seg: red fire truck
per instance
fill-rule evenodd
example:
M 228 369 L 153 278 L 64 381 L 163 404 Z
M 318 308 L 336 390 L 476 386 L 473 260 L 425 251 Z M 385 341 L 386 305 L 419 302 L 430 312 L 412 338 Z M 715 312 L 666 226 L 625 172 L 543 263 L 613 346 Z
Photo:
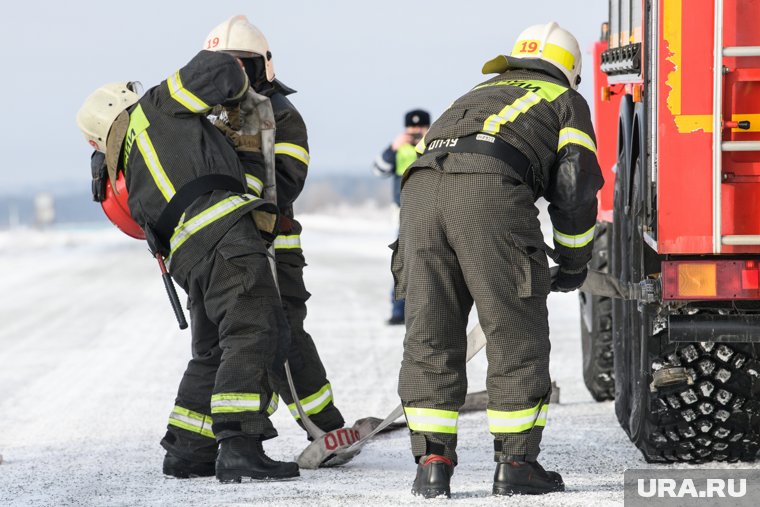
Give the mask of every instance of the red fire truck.
M 593 267 L 624 283 L 645 284 L 655 288 L 646 300 L 627 301 L 580 294 L 585 383 L 596 400 L 614 399 L 619 423 L 649 462 L 755 460 L 760 448 L 760 34 L 760 0 L 611 0 L 602 39 L 595 47 L 595 117 L 599 159 L 607 180 L 601 192 Z

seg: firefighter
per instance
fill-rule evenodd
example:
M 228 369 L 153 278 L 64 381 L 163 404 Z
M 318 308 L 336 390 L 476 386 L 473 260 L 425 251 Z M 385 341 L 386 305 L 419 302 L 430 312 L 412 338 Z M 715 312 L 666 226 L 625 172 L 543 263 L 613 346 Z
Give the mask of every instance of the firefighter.
M 189 295 L 193 356 L 182 379 L 169 427 L 203 439 L 180 438 L 179 431 L 169 431 L 162 442 L 167 451 L 163 470 L 174 476 L 215 475 L 221 482 L 240 481 L 243 476 L 257 479 L 298 477 L 297 463 L 275 461 L 265 455 L 261 442 L 278 435 L 269 418 L 279 400 L 273 389 L 274 377 L 280 377 L 291 336 L 269 265 L 265 240 L 274 241 L 276 210 L 245 187 L 248 180 L 264 178 L 265 169 L 260 152 L 237 153 L 226 137 L 205 118 L 212 106 L 240 103 L 250 86 L 241 61 L 233 56 L 204 50 L 171 76 L 139 98 L 131 83 L 117 83 L 96 89 L 80 110 L 76 121 L 93 147 L 104 154 L 110 181 L 115 182 L 117 172 L 123 169 L 131 214 L 145 232 L 151 252 L 166 257 L 174 279 Z M 243 140 L 242 144 L 253 147 L 255 139 Z
M 332 388 L 312 337 L 304 328 L 304 321 L 307 314 L 306 302 L 310 296 L 303 281 L 303 270 L 306 265 L 300 239 L 302 226 L 294 217 L 293 204 L 303 189 L 310 159 L 306 126 L 299 112 L 287 97 L 296 92 L 275 78 L 272 54 L 264 34 L 244 16 L 234 16 L 212 29 L 203 45 L 211 50 L 231 54 L 241 59 L 251 84 L 257 93 L 269 97 L 275 117 L 275 159 L 277 198 L 279 213 L 280 232 L 274 242 L 278 281 L 284 310 L 291 330 L 291 345 L 288 358 L 296 391 L 305 412 L 321 430 L 328 432 L 344 427 L 344 419 L 334 403 Z M 239 106 L 218 108 L 214 124 L 234 140 L 238 139 L 239 121 Z M 295 419 L 303 427 L 288 385 L 284 381 L 276 388 Z M 250 191 L 258 194 L 261 190 L 261 181 L 249 180 Z M 339 464 L 333 460 L 325 465 Z
M 401 184 L 402 178 L 407 169 L 417 158 L 415 146 L 426 133 L 430 125 L 430 115 L 427 111 L 416 109 L 406 113 L 404 119 L 405 128 L 383 152 L 377 156 L 373 163 L 373 171 L 379 176 L 393 176 L 393 200 L 396 206 L 400 208 Z M 387 324 L 394 325 L 404 324 L 405 319 L 405 304 L 403 299 L 399 300 L 391 293 L 392 312 Z
M 596 157 L 595 139 L 587 103 L 576 90 L 580 81 L 581 55 L 576 38 L 555 23 L 531 26 L 519 35 L 510 56 L 499 56 L 483 65 L 483 74 L 498 73 L 457 99 L 432 126 L 418 148 L 421 157 L 407 171 L 402 190 L 401 229 L 392 265 L 399 296 L 406 296 L 406 337 L 398 387 L 411 435 L 412 452 L 418 465 L 412 492 L 427 497 L 450 494 L 449 482 L 457 461 L 457 418 L 466 393 L 466 328 L 468 315 L 474 302 L 487 342 L 488 422 L 494 441 L 496 468 L 493 485 L 494 495 L 535 494 L 565 490 L 559 473 L 545 471 L 537 461 L 542 431 L 546 423 L 550 391 L 549 358 L 550 347 L 546 299 L 550 290 L 571 291 L 583 284 L 592 250 L 598 191 L 603 181 Z M 548 200 L 559 270 L 555 280 L 551 279 L 535 201 L 542 196 Z

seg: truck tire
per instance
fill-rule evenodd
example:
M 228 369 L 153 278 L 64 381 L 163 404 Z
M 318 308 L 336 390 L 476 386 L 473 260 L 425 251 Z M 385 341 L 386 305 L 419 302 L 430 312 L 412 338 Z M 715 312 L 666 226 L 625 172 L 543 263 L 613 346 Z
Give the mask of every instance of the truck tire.
M 649 462 L 675 461 L 684 462 L 727 461 L 755 461 L 760 447 L 760 365 L 757 345 L 740 343 L 669 343 L 667 330 L 663 329 L 649 340 L 651 345 L 648 356 L 650 373 L 668 365 L 686 367 L 693 383 L 649 393 L 649 419 L 645 426 L 646 438 L 640 448 Z
M 689 343 L 668 341 L 667 319 L 659 317 L 661 306 L 644 304 L 640 309 L 636 302 L 615 302 L 621 305 L 620 317 L 614 313 L 615 345 L 615 370 L 618 375 L 618 395 L 616 401 L 616 412 L 621 425 L 648 462 L 661 462 L 752 461 L 756 459 L 760 442 L 760 345 L 740 343 Z M 643 218 L 641 207 L 641 161 L 637 158 L 632 165 L 634 173 L 630 214 L 615 220 L 615 227 L 621 226 L 622 233 L 619 242 L 618 260 L 628 259 L 628 269 L 622 269 L 622 280 L 639 282 L 646 274 L 642 232 Z M 652 392 L 650 388 L 654 371 L 671 366 L 685 367 L 692 383 L 679 385 Z
M 583 363 L 583 376 L 585 385 L 595 401 L 614 400 L 615 391 L 612 328 L 612 302 L 610 298 L 594 296 L 588 293 L 580 292 L 579 296 L 581 315 L 581 340 Z M 610 226 L 604 222 L 598 222 L 595 231 L 594 251 L 589 267 L 602 272 L 608 272 L 608 242 Z

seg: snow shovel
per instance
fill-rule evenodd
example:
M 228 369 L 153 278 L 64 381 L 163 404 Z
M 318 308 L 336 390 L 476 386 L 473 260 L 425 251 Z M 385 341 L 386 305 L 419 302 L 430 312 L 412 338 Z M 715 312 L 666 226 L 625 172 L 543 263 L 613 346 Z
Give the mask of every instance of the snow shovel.
M 339 448 L 335 445 L 336 438 L 339 439 L 340 435 L 336 437 L 317 439 L 302 452 L 297 461 L 300 467 L 309 469 L 318 467 L 322 464 L 330 465 L 343 463 L 349 460 L 359 453 L 362 447 L 374 437 L 392 424 L 403 415 L 403 407 L 400 403 L 377 427 L 365 436 L 358 438 L 360 432 L 356 429 L 361 420 L 357 422 L 346 437 L 356 439 L 349 447 Z M 467 334 L 467 346 L 466 361 L 468 361 L 478 353 L 486 344 L 486 338 L 479 323 Z

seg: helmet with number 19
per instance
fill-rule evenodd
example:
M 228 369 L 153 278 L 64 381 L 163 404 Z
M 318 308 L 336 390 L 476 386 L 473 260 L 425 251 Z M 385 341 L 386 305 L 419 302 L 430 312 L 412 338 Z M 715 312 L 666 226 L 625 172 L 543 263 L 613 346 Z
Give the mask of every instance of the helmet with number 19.
M 250 23 L 245 15 L 238 15 L 230 18 L 217 26 L 210 32 L 205 41 L 204 48 L 211 51 L 222 51 L 241 58 L 260 56 L 264 58 L 265 64 L 266 79 L 270 82 L 274 80 L 275 76 L 271 52 L 267 41 L 264 35 L 257 27 Z
M 555 21 L 544 25 L 540 24 L 531 26 L 524 30 L 518 37 L 510 56 L 514 58 L 525 59 L 541 59 L 553 65 L 563 73 L 573 89 L 577 89 L 580 82 L 580 77 L 582 58 L 578 42 L 572 34 L 559 26 Z

